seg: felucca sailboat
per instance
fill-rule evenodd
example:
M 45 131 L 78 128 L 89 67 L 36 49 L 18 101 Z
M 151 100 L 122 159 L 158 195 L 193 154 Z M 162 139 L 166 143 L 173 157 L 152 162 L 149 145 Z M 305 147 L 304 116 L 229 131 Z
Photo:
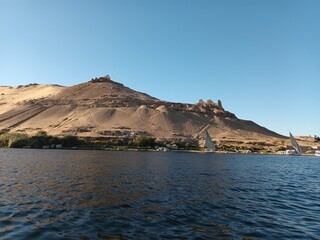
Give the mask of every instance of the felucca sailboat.
M 290 136 L 291 143 L 293 147 L 296 150 L 293 152 L 289 150 L 286 151 L 286 154 L 291 155 L 302 155 L 302 151 L 296 140 L 291 133 L 292 132 L 289 132 Z
M 210 135 L 208 133 L 206 129 L 205 132 L 205 138 L 204 147 L 208 149 L 209 149 L 210 152 L 215 152 L 216 148 L 214 144 L 211 139 Z

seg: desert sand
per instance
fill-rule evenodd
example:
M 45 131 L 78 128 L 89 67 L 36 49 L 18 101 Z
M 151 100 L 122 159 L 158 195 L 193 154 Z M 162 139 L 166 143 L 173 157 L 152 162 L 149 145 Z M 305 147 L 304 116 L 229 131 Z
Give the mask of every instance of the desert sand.
M 108 76 L 94 79 L 84 83 L 69 87 L 54 85 L 31 84 L 17 87 L 0 87 L 0 131 L 22 132 L 33 134 L 40 130 L 52 135 L 76 135 L 82 137 L 123 137 L 139 135 L 151 136 L 160 139 L 183 139 L 188 140 L 201 139 L 206 128 L 215 142 L 228 142 L 229 144 L 244 145 L 264 144 L 272 146 L 290 144 L 288 138 L 263 127 L 251 121 L 238 119 L 236 115 L 225 110 L 220 100 L 216 103 L 211 100 L 203 101 L 193 104 L 176 103 L 160 100 L 143 93 L 133 90 L 111 80 Z M 304 139 L 299 143 L 308 145 L 312 144 L 312 139 Z

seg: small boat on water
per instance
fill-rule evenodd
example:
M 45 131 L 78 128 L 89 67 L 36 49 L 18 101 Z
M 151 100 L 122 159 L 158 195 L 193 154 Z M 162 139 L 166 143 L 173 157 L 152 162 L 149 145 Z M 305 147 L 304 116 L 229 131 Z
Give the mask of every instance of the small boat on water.
M 286 150 L 286 154 L 289 155 L 302 155 L 302 151 L 299 145 L 296 140 L 291 133 L 292 132 L 289 132 L 290 136 L 291 143 L 293 148 L 295 149 L 293 150 Z
M 156 151 L 161 152 L 168 152 L 169 150 L 169 148 L 165 147 L 159 147 L 159 149 L 158 147 Z
M 204 148 L 205 148 L 207 152 L 215 152 L 216 148 L 215 145 L 211 139 L 210 135 L 208 133 L 206 129 L 205 131 L 205 137 Z
M 315 156 L 319 156 L 320 158 L 320 150 L 316 150 L 315 152 Z

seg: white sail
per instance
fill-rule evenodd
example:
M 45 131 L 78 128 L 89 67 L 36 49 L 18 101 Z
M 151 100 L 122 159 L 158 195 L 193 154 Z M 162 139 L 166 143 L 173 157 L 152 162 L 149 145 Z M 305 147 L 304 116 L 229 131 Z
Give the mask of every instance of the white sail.
M 291 143 L 293 147 L 297 153 L 297 154 L 301 155 L 302 153 L 302 151 L 300 147 L 295 139 L 291 133 L 292 132 L 289 132 L 290 136 Z
M 205 140 L 204 147 L 206 147 L 212 150 L 212 152 L 215 152 L 216 149 L 214 144 L 211 139 L 206 129 L 205 131 Z

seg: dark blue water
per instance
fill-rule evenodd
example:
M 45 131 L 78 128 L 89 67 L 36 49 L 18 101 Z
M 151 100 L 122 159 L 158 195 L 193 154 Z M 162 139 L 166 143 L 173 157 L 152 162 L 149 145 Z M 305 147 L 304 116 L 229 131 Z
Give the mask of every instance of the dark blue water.
M 198 154 L 192 153 L 152 153 L 88 151 L 42 150 L 20 150 L 0 149 L 0 239 L 320 239 L 320 158 L 314 157 L 252 155 Z

